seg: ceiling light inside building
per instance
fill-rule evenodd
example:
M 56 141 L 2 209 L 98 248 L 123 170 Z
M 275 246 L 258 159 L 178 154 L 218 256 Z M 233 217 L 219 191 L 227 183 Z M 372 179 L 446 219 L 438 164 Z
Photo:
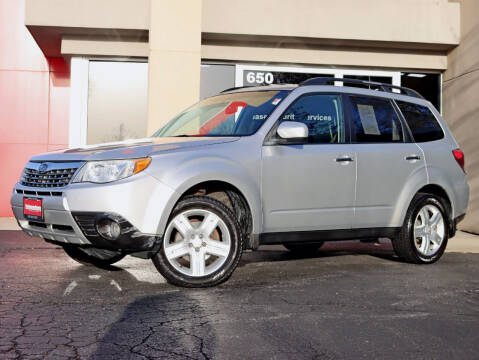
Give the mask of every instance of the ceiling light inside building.
M 422 78 L 426 76 L 426 74 L 413 73 L 410 73 L 406 75 L 410 77 Z

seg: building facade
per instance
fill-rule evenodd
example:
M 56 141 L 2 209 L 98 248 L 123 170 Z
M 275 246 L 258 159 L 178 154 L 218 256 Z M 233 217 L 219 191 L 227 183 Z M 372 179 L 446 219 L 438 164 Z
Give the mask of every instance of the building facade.
M 467 169 L 472 190 L 470 212 L 461 227 L 478 233 L 479 197 L 479 152 L 474 140 L 479 134 L 474 122 L 479 110 L 473 95 L 479 90 L 479 20 L 479 2 L 472 0 L 297 0 L 244 0 L 240 1 L 207 0 L 32 0 L 18 1 L 0 0 L 1 19 L 12 21 L 8 13 L 25 12 L 22 24 L 1 25 L 0 42 L 0 89 L 18 86 L 28 93 L 31 87 L 27 80 L 6 75 L 9 61 L 20 71 L 27 57 L 18 39 L 12 40 L 7 33 L 13 29 L 24 36 L 41 60 L 38 69 L 53 78 L 56 72 L 53 64 L 62 64 L 63 86 L 60 96 L 52 79 L 45 94 L 15 95 L 18 112 L 0 116 L 2 128 L 12 122 L 25 128 L 1 139 L 2 150 L 12 141 L 9 151 L 23 153 L 23 158 L 1 155 L 7 161 L 7 173 L 2 179 L 0 193 L 0 216 L 10 216 L 7 199 L 27 157 L 36 152 L 52 149 L 57 145 L 82 146 L 95 143 L 148 136 L 177 113 L 197 100 L 231 87 L 275 83 L 295 83 L 314 76 L 366 79 L 411 87 L 419 91 L 444 114 L 466 155 Z M 29 122 L 46 127 L 49 134 L 40 149 L 21 145 L 30 142 Z M 31 114 L 20 114 L 24 101 L 47 108 L 48 116 L 36 117 L 30 106 Z M 12 59 L 6 50 L 17 47 L 17 58 Z M 62 114 L 55 106 L 61 103 Z
M 45 57 L 25 25 L 25 5 L 23 1 L 7 0 L 0 0 L 0 161 L 1 165 L 0 176 L 0 216 L 13 216 L 10 206 L 10 200 L 13 184 L 17 182 L 25 164 L 33 154 L 67 147 L 68 143 L 70 75 L 68 66 L 63 57 Z

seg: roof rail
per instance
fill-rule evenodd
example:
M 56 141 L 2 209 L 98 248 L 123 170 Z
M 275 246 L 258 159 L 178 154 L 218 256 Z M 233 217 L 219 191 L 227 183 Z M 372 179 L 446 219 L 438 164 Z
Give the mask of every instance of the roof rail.
M 374 86 L 378 90 L 392 93 L 394 89 L 399 90 L 403 93 L 409 96 L 420 98 L 424 99 L 423 96 L 416 91 L 412 89 L 405 87 L 397 86 L 389 84 L 378 82 L 374 82 L 362 80 L 354 79 L 337 78 L 329 77 L 317 77 L 315 78 L 311 78 L 300 83 L 299 86 L 318 85 L 334 85 L 334 82 L 341 82 L 347 84 L 351 84 L 362 85 L 366 87 Z
M 223 93 L 231 91 L 240 89 L 244 88 L 255 87 L 251 85 L 245 85 L 247 86 L 234 87 L 228 88 L 224 90 L 223 90 L 219 93 Z

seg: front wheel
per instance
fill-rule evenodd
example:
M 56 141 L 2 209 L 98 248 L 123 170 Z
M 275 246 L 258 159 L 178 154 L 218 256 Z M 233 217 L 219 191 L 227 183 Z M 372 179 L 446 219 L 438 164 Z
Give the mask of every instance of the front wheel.
M 101 268 L 107 268 L 111 265 L 123 259 L 125 255 L 119 252 L 104 249 L 90 248 L 81 248 L 77 246 L 71 245 L 64 245 L 63 248 L 65 252 L 69 257 L 78 262 L 84 265 L 90 265 L 95 266 Z
M 392 242 L 394 250 L 399 257 L 408 262 L 420 264 L 431 263 L 436 262 L 443 254 L 447 245 L 448 239 L 448 218 L 447 213 L 440 198 L 429 194 L 418 194 L 414 198 L 407 212 L 403 226 L 399 234 Z
M 243 240 L 238 222 L 231 210 L 221 202 L 206 196 L 187 196 L 175 206 L 168 222 L 160 251 L 152 259 L 154 264 L 160 273 L 172 284 L 187 287 L 205 287 L 217 285 L 227 280 L 232 274 L 239 262 L 243 247 Z

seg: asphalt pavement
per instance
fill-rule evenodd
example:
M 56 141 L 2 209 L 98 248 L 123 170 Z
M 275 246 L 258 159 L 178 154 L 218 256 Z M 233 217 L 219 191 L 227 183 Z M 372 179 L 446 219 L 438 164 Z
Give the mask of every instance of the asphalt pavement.
M 389 242 L 383 239 L 379 245 L 354 242 L 328 243 L 318 254 L 307 257 L 296 257 L 280 246 L 262 247 L 259 251 L 245 253 L 242 262 L 228 282 L 215 288 L 203 289 L 182 289 L 167 284 L 149 261 L 127 257 L 108 271 L 79 265 L 65 255 L 62 249 L 16 231 L 0 231 L 0 359 L 157 359 L 479 359 L 479 254 L 449 252 L 436 264 L 424 266 L 402 263 L 394 256 Z

